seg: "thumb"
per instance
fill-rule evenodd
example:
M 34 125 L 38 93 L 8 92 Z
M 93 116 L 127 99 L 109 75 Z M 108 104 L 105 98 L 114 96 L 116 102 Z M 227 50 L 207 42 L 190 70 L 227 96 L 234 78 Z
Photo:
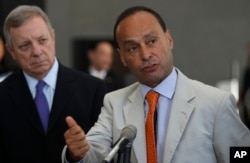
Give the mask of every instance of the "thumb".
M 77 125 L 76 121 L 70 116 L 67 116 L 66 118 L 66 122 L 69 128 L 71 128 Z

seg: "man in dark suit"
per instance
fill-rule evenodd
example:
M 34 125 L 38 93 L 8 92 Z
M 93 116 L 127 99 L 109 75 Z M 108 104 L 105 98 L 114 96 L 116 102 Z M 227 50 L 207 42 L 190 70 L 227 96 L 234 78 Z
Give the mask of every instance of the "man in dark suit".
M 55 56 L 55 36 L 54 31 L 46 14 L 39 8 L 35 6 L 19 6 L 8 15 L 5 21 L 4 28 L 4 32 L 6 40 L 6 47 L 12 56 L 17 62 L 21 68 L 21 71 L 11 74 L 5 81 L 0 84 L 0 162 L 9 163 L 15 162 L 46 163 L 56 163 L 60 162 L 61 152 L 65 144 L 64 137 L 64 133 L 67 128 L 65 121 L 65 117 L 69 115 L 73 116 L 80 125 L 82 129 L 89 130 L 93 125 L 97 119 L 102 103 L 103 97 L 106 92 L 106 86 L 102 81 L 83 73 L 77 72 L 65 67 L 59 63 Z
M 111 68 L 113 61 L 113 57 L 114 49 L 111 43 L 107 41 L 101 41 L 94 43 L 90 48 L 87 55 L 90 63 L 89 69 L 87 71 L 89 74 L 105 81 L 106 84 L 109 92 L 122 88 L 124 85 L 123 79 L 117 74 L 112 71 Z

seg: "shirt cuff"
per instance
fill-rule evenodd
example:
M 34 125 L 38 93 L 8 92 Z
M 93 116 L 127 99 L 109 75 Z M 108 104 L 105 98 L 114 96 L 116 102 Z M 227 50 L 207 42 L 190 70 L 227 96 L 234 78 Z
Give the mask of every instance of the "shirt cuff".
M 62 153 L 62 157 L 63 163 L 83 163 L 83 159 L 80 160 L 75 162 L 70 159 L 68 150 L 67 146 L 65 146 Z

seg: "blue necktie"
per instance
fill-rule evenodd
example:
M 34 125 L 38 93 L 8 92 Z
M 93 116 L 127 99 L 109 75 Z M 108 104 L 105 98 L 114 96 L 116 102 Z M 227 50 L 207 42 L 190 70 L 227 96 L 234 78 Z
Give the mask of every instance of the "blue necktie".
M 38 114 L 39 112 L 40 119 L 42 123 L 45 133 L 47 133 L 47 130 L 49 118 L 49 107 L 48 102 L 46 98 L 44 92 L 43 94 L 43 89 L 46 84 L 44 81 L 41 80 L 37 83 L 36 88 L 36 92 L 35 101 L 37 108 Z

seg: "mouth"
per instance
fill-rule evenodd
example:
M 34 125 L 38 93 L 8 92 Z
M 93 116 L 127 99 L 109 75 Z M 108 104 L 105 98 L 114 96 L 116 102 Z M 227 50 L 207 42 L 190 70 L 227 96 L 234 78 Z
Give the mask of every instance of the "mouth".
M 39 66 L 45 63 L 47 61 L 43 60 L 42 61 L 34 62 L 31 64 L 34 66 Z
M 143 72 L 151 72 L 155 71 L 158 67 L 158 64 L 151 64 L 153 65 L 144 66 L 142 69 Z

